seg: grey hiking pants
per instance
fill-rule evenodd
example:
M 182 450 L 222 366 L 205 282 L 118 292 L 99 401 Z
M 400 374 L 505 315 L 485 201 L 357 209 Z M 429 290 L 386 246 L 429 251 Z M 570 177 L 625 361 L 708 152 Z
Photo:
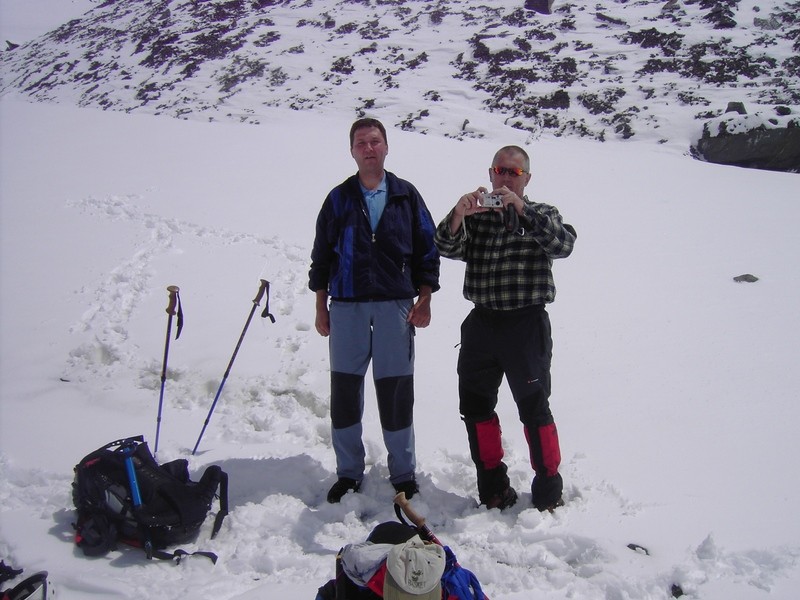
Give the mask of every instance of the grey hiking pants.
M 388 453 L 388 465 L 391 483 L 399 483 L 413 479 L 416 467 L 413 422 L 414 391 L 413 386 L 415 328 L 405 320 L 413 304 L 413 299 L 385 301 L 351 302 L 332 300 L 330 304 L 330 324 L 331 406 L 332 440 L 337 462 L 337 476 L 361 481 L 365 468 L 365 451 L 362 440 L 362 420 L 364 409 L 364 380 L 368 366 L 371 362 L 383 439 Z

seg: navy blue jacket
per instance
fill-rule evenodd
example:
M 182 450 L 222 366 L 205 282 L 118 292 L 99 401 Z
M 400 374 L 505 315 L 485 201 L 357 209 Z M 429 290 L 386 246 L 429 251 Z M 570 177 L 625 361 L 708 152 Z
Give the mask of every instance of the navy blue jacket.
M 418 295 L 420 286 L 427 285 L 434 291 L 439 289 L 439 254 L 434 243 L 435 224 L 420 194 L 412 184 L 386 171 L 387 191 L 387 202 L 376 231 L 372 231 L 367 209 L 357 175 L 352 176 L 336 187 L 326 197 L 318 217 L 309 273 L 309 288 L 313 291 L 326 290 L 331 298 L 346 300 L 390 300 L 414 298 Z

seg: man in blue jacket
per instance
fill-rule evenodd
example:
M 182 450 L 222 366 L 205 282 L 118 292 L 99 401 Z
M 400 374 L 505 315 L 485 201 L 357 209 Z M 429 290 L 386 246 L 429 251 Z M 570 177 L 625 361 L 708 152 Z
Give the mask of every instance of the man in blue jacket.
M 418 490 L 415 475 L 416 462 L 413 423 L 414 390 L 413 385 L 415 328 L 429 326 L 431 294 L 439 288 L 439 255 L 433 240 L 435 224 L 420 194 L 412 184 L 383 169 L 388 150 L 385 128 L 377 119 L 358 119 L 350 129 L 351 152 L 359 171 L 329 192 L 318 215 L 309 276 L 309 288 L 316 293 L 316 330 L 330 341 L 332 443 L 336 454 L 338 479 L 327 495 L 328 502 L 337 504 L 348 491 L 358 492 L 365 471 L 365 452 L 362 440 L 362 419 L 364 407 L 364 376 L 371 361 L 384 442 L 387 449 L 390 480 L 396 490 L 411 498 Z

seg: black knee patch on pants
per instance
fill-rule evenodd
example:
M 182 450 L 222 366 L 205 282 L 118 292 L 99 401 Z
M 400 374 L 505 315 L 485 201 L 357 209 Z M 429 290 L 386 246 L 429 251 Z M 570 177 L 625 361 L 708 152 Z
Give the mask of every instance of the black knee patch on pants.
M 333 427 L 337 429 L 346 428 L 361 422 L 363 401 L 362 395 L 364 376 L 337 372 L 331 372 L 331 419 Z
M 382 429 L 389 431 L 398 431 L 411 426 L 413 421 L 413 409 L 414 399 L 413 376 L 407 376 L 389 377 L 381 379 L 375 382 L 379 413 Z

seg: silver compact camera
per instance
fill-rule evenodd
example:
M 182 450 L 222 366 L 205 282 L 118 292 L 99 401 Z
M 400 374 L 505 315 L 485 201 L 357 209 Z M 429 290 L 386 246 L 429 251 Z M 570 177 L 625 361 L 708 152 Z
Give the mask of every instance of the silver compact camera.
M 486 193 L 483 193 L 479 200 L 478 205 L 485 208 L 503 208 L 502 195 L 494 195 Z

